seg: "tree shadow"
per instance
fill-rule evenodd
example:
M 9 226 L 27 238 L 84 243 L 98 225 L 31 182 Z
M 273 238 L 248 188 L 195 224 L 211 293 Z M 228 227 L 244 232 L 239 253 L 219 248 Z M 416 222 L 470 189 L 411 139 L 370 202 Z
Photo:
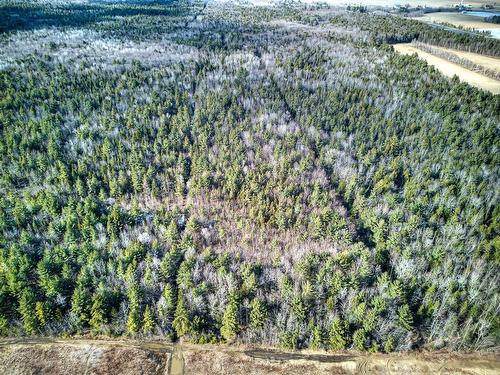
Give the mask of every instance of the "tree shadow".
M 323 363 L 335 363 L 348 361 L 356 359 L 352 356 L 348 355 L 337 355 L 315 354 L 311 354 L 288 352 L 284 352 L 268 349 L 250 349 L 245 351 L 244 353 L 250 357 L 275 361 L 303 360 L 315 361 Z
M 189 15 L 190 8 L 176 0 L 168 0 L 166 1 L 139 1 L 117 2 L 91 2 L 83 4 L 43 4 L 26 2 L 7 3 L 0 6 L 0 33 L 5 33 L 51 27 L 66 28 L 89 27 L 104 21 L 111 21 L 123 18 L 131 18 L 139 16 L 158 17 L 184 17 Z

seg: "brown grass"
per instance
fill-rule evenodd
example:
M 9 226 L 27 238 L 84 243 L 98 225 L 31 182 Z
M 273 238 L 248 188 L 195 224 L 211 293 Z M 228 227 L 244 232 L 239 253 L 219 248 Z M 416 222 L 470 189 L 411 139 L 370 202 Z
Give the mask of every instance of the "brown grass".
M 467 28 L 479 29 L 484 30 L 492 30 L 499 29 L 499 26 L 488 22 L 484 22 L 481 17 L 477 17 L 465 14 L 454 12 L 439 12 L 435 13 L 428 13 L 421 17 L 415 18 L 424 22 L 441 23 L 447 23 L 451 24 L 455 26 L 461 26 Z
M 471 52 L 460 51 L 458 50 L 447 48 L 441 47 L 437 47 L 447 52 L 452 53 L 460 57 L 471 61 L 476 64 L 481 66 L 487 69 L 494 70 L 500 72 L 500 58 L 491 57 Z
M 443 353 L 430 352 L 386 355 L 360 353 L 352 351 L 333 352 L 317 351 L 289 351 L 218 345 L 206 345 L 178 344 L 176 349 L 185 360 L 184 374 L 195 375 L 219 374 L 224 375 L 262 375 L 281 374 L 296 375 L 315 374 L 319 375 L 334 374 L 389 374 L 396 375 L 421 374 L 478 374 L 489 375 L 498 374 L 500 370 L 500 358 L 494 353 L 487 354 Z M 156 341 L 153 346 L 155 350 L 150 350 L 151 342 L 92 340 L 61 340 L 40 338 L 36 340 L 22 339 L 11 340 L 5 339 L 0 341 L 0 374 L 20 375 L 25 374 L 70 374 L 131 375 L 135 374 L 152 375 L 166 375 L 170 373 L 167 366 L 172 350 L 172 345 L 161 341 Z M 155 349 L 163 345 L 163 350 Z
M 429 53 L 420 50 L 409 44 L 396 44 L 394 47 L 397 52 L 404 54 L 411 55 L 415 53 L 422 59 L 424 59 L 428 64 L 432 65 L 436 68 L 443 74 L 448 77 L 458 76 L 460 80 L 466 82 L 475 87 L 489 91 L 495 94 L 500 94 L 500 81 L 493 79 L 472 71 L 439 57 L 434 56 Z

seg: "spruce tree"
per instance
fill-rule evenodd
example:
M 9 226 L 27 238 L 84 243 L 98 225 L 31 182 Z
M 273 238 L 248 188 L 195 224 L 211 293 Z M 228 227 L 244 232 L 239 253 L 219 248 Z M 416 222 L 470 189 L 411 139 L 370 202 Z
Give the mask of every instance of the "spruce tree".
M 184 299 L 183 293 L 180 288 L 178 295 L 177 301 L 177 305 L 172 325 L 175 330 L 178 337 L 181 337 L 190 332 L 190 325 Z
M 337 317 L 333 319 L 329 333 L 329 342 L 331 350 L 338 350 L 345 349 L 347 343 L 346 330 L 346 326 L 344 322 L 339 318 Z
M 19 311 L 23 324 L 24 329 L 26 333 L 31 335 L 36 333 L 37 327 L 37 321 L 35 311 L 35 296 L 33 292 L 30 288 L 25 288 L 22 292 L 19 302 Z
M 143 318 L 143 333 L 147 335 L 152 333 L 155 324 L 152 312 L 149 305 L 146 305 Z
M 223 338 L 227 341 L 229 341 L 235 338 L 239 330 L 238 315 L 238 300 L 235 294 L 231 293 L 229 300 L 223 315 L 222 324 L 220 331 Z
M 263 327 L 267 319 L 267 309 L 264 303 L 257 298 L 254 298 L 250 305 L 250 326 L 255 329 Z
M 139 288 L 136 284 L 132 284 L 129 290 L 129 307 L 127 323 L 127 329 L 129 333 L 134 334 L 140 331 L 140 305 Z
M 413 319 L 409 306 L 405 304 L 399 308 L 398 311 L 399 324 L 405 329 L 409 331 L 410 329 L 411 331 L 413 323 Z

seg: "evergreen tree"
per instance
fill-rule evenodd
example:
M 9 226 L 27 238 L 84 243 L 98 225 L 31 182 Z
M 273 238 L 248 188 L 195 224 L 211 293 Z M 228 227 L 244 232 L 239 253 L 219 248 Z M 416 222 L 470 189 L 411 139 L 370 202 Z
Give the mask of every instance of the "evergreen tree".
M 345 349 L 347 344 L 347 332 L 345 321 L 343 321 L 337 317 L 333 319 L 329 333 L 329 342 L 331 350 L 338 350 Z
M 173 322 L 172 325 L 175 330 L 178 337 L 181 337 L 189 333 L 190 329 L 190 322 L 188 316 L 187 310 L 185 304 L 183 293 L 181 288 L 178 294 L 177 300 L 177 304 Z
M 405 304 L 399 308 L 398 311 L 399 324 L 405 329 L 409 331 L 410 329 L 411 331 L 413 323 L 413 319 L 409 306 Z
M 310 344 L 310 348 L 313 349 L 319 349 L 323 347 L 323 332 L 320 326 L 315 325 L 317 326 L 313 326 L 312 332 L 312 336 Z
M 90 322 L 89 320 L 90 325 L 93 329 L 98 330 L 102 329 L 107 322 L 107 300 L 106 292 L 103 286 L 101 285 L 92 297 L 92 303 L 90 317 Z
M 154 319 L 149 305 L 146 305 L 143 318 L 143 333 L 147 335 L 152 333 L 154 328 Z
M 43 330 L 47 322 L 46 311 L 43 302 L 37 301 L 35 307 L 35 312 L 37 320 L 39 324 L 39 328 Z
M 366 350 L 367 343 L 367 339 L 365 330 L 362 328 L 360 328 L 353 333 L 353 345 L 356 350 L 362 351 Z
M 139 292 L 140 294 L 139 288 L 136 284 L 132 284 L 129 289 L 128 296 L 129 307 L 127 322 L 127 329 L 130 334 L 135 334 L 139 332 L 141 323 L 140 316 L 140 297 Z
M 250 305 L 250 326 L 255 329 L 264 327 L 265 323 L 267 319 L 268 315 L 267 309 L 264 303 L 259 298 L 254 298 Z
M 19 313 L 20 313 L 24 329 L 27 334 L 32 335 L 36 333 L 37 329 L 37 323 L 35 311 L 35 297 L 34 292 L 29 288 L 25 288 L 22 292 L 21 296 L 19 300 Z
M 230 341 L 234 339 L 239 331 L 238 312 L 238 299 L 235 293 L 231 292 L 229 297 L 229 301 L 224 312 L 220 331 L 222 336 L 226 341 Z

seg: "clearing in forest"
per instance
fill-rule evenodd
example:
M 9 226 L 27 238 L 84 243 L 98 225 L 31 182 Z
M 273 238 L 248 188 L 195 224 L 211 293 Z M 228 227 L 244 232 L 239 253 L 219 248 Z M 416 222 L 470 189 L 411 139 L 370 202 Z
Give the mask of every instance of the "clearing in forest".
M 410 55 L 416 53 L 420 58 L 424 59 L 427 63 L 432 65 L 436 68 L 443 74 L 449 77 L 456 75 L 463 81 L 468 83 L 473 86 L 492 92 L 494 94 L 500 94 L 500 81 L 493 79 L 472 71 L 454 63 L 448 61 L 444 59 L 423 51 L 410 44 L 397 44 L 393 46 L 397 52 Z M 482 65 L 478 58 L 471 61 Z M 470 57 L 462 56 L 468 58 Z

